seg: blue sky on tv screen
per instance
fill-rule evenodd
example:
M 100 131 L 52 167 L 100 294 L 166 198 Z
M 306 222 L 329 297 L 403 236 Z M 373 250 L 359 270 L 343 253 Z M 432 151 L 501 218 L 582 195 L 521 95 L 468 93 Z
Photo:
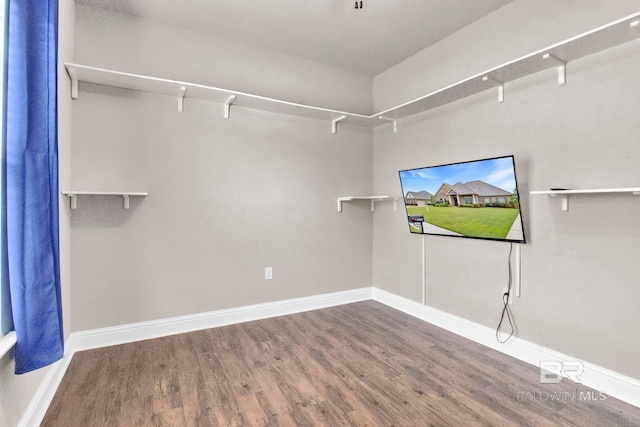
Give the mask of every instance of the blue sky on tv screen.
M 399 172 L 404 195 L 408 192 L 427 191 L 434 195 L 443 183 L 451 184 L 464 183 L 476 180 L 480 180 L 510 192 L 516 187 L 515 173 L 511 156 L 502 158 L 483 160 L 440 166 L 428 167 Z

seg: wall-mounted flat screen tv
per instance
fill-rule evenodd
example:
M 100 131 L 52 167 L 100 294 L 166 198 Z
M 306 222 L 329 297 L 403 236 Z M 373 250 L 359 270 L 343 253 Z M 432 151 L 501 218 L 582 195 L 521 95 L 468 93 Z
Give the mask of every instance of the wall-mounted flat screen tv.
M 450 236 L 522 243 L 526 242 L 524 231 L 516 176 L 514 156 L 506 156 L 405 170 L 399 172 L 410 233 Z

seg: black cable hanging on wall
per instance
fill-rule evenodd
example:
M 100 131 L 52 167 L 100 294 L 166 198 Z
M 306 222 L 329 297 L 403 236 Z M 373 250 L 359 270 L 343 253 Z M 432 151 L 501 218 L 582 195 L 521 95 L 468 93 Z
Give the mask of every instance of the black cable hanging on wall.
M 515 333 L 515 328 L 510 310 L 509 305 L 512 289 L 512 273 L 511 260 L 513 248 L 513 243 L 510 243 L 510 246 L 508 260 L 508 284 L 506 292 L 503 293 L 503 308 L 501 314 L 500 321 L 496 329 L 496 338 L 498 342 L 502 344 L 507 342 Z M 500 334 L 505 315 L 506 315 L 509 325 L 510 330 L 508 335 L 505 339 L 501 339 Z
M 355 1 L 355 9 L 362 9 L 363 7 L 363 1 L 361 0 L 359 1 Z

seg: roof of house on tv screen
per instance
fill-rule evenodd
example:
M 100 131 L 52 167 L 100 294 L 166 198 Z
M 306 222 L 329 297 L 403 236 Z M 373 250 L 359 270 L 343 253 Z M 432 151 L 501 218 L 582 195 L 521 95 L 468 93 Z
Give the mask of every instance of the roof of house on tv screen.
M 471 181 L 464 184 L 459 182 L 453 185 L 445 184 L 455 193 L 464 195 L 465 194 L 475 194 L 479 196 L 507 196 L 513 194 L 510 192 L 505 190 L 487 183 L 483 181 L 479 180 L 474 180 L 476 181 Z
M 429 200 L 432 196 L 430 192 L 424 191 L 413 192 L 409 191 L 406 195 L 407 199 L 408 198 L 423 200 Z

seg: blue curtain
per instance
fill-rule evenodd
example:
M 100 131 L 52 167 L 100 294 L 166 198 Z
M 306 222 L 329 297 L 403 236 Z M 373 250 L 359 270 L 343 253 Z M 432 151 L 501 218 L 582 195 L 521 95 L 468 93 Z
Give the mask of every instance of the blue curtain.
M 2 175 L 2 271 L 3 315 L 10 313 L 9 325 L 2 325 L 5 330 L 15 329 L 17 339 L 15 350 L 16 373 L 23 373 L 51 364 L 63 356 L 63 343 L 59 257 L 57 122 L 57 34 L 58 0 L 9 0 L 5 47 L 6 69 Z

